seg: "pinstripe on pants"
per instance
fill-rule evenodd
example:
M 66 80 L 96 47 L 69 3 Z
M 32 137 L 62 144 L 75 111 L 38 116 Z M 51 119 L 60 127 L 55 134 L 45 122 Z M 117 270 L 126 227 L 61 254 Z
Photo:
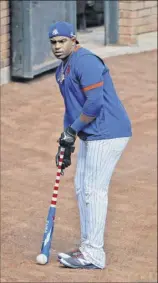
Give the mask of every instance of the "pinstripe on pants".
M 105 140 L 87 141 L 80 141 L 80 145 L 77 162 L 77 166 L 75 180 L 75 186 L 79 209 L 80 216 L 81 236 L 81 245 L 80 249 L 84 256 L 86 260 L 87 260 L 101 268 L 104 268 L 106 263 L 105 254 L 103 247 L 104 245 L 104 234 L 108 202 L 108 189 L 110 181 L 116 165 L 130 138 L 126 137 L 124 138 L 118 138 Z

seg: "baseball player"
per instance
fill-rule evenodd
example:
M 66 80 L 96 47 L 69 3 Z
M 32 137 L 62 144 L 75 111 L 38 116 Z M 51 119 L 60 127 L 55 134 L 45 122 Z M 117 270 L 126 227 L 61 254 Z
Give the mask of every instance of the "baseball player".
M 77 250 L 58 254 L 58 259 L 64 266 L 72 268 L 93 269 L 104 269 L 106 265 L 106 257 L 104 249 L 104 235 L 108 203 L 108 189 L 111 178 L 117 163 L 129 140 L 132 135 L 131 124 L 128 115 L 117 94 L 111 77 L 109 69 L 100 58 L 88 50 L 80 46 L 76 38 L 72 24 L 65 22 L 58 22 L 51 25 L 49 29 L 49 37 L 53 54 L 62 61 L 56 72 L 56 79 L 63 97 L 65 108 L 63 127 L 63 131 L 59 139 L 59 150 L 56 156 L 56 163 L 58 166 L 60 147 L 65 147 L 65 152 L 63 165 L 63 169 L 71 165 L 71 155 L 74 150 L 75 141 L 78 136 L 80 140 L 80 144 L 77 161 L 77 166 L 75 180 L 75 186 L 80 218 L 81 242 Z

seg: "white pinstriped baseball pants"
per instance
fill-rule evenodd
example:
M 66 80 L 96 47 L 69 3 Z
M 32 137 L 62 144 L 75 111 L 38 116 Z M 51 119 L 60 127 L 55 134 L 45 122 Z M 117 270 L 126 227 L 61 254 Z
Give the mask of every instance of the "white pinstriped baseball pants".
M 80 146 L 77 161 L 77 166 L 75 180 L 75 187 L 79 210 L 80 217 L 81 239 L 81 244 L 80 249 L 86 260 L 92 263 L 101 268 L 104 268 L 106 264 L 106 258 L 104 248 L 104 232 L 105 228 L 107 211 L 108 203 L 108 189 L 110 181 L 116 165 L 130 138 L 118 138 L 105 140 L 89 141 L 80 141 Z

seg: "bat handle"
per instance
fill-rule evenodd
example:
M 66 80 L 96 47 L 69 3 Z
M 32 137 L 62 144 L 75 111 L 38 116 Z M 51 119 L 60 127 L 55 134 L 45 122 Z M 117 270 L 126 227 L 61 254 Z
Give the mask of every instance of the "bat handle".
M 59 149 L 61 150 L 59 151 L 64 153 L 65 151 L 65 149 L 66 148 L 62 147 Z
M 65 149 L 66 148 L 62 147 L 60 149 L 60 159 L 62 159 L 62 161 L 63 161 Z M 61 173 L 60 173 L 63 177 L 64 173 L 64 169 L 61 169 Z

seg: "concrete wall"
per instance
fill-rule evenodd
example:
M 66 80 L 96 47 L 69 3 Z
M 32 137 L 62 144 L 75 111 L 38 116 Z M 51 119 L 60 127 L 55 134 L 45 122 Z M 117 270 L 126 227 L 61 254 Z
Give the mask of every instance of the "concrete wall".
M 10 20 L 9 1 L 7 0 L 3 1 L 0 1 L 0 65 L 1 73 L 0 80 L 1 84 L 6 83 L 10 80 L 10 66 L 9 68 L 10 62 Z
M 147 0 L 149 1 L 119 1 L 119 43 L 125 45 L 135 44 L 137 41 L 137 35 L 144 33 L 150 32 L 157 31 L 157 1 L 153 1 Z

